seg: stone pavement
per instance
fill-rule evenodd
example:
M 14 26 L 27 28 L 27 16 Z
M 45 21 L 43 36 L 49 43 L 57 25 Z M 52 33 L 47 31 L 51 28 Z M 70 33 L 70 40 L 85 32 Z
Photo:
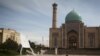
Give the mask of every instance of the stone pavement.
M 65 55 L 35 55 L 38 56 L 67 56 Z M 18 56 L 35 56 L 33 55 L 15 55 Z
M 38 56 L 100 56 L 100 55 L 35 55 Z M 15 55 L 18 56 L 35 56 L 33 55 Z

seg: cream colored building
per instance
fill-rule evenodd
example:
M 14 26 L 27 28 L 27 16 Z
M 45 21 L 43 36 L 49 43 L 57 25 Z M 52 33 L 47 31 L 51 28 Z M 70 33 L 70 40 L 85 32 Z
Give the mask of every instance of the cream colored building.
M 0 43 L 2 43 L 6 42 L 6 40 L 10 38 L 12 40 L 18 43 L 19 45 L 20 43 L 20 34 L 19 33 L 12 29 L 0 28 Z
M 100 48 L 100 27 L 99 26 L 95 27 L 89 27 L 84 25 L 84 22 L 83 22 L 81 17 L 73 10 L 66 15 L 65 19 L 65 23 L 62 24 L 61 27 L 57 28 L 56 25 L 57 20 L 56 16 L 57 12 L 57 5 L 55 2 L 53 5 L 53 13 L 52 26 L 49 31 L 49 36 L 50 34 L 49 39 L 49 44 L 50 48 L 69 48 L 67 49 L 74 48 Z

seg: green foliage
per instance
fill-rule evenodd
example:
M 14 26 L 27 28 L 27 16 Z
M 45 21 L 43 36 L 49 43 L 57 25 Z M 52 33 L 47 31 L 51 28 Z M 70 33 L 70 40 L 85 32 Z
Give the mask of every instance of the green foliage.
M 44 46 L 40 44 L 41 45 L 37 45 L 33 42 L 29 41 L 30 45 L 34 51 L 35 53 L 39 53 L 37 52 L 41 53 L 41 49 L 45 48 L 44 47 Z
M 18 55 L 20 53 L 17 52 L 18 46 L 18 44 L 14 41 L 9 38 L 10 39 L 5 40 L 7 41 L 3 43 L 0 45 L 0 56 L 7 55 Z
M 15 56 L 13 55 L 19 55 L 19 53 L 15 51 L 11 50 L 2 50 L 4 49 L 0 50 L 0 56 L 8 55 L 6 56 L 11 55 Z
M 13 50 L 17 50 L 18 46 L 18 44 L 14 41 L 9 38 L 10 39 L 5 40 L 7 41 L 5 42 L 4 43 L 0 45 L 0 49 Z
M 37 45 L 33 42 L 29 41 L 30 45 L 34 50 L 36 46 Z

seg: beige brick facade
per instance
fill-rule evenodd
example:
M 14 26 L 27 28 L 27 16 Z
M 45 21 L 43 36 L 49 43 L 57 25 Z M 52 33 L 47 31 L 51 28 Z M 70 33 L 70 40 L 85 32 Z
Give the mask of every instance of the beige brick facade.
M 50 31 L 49 36 L 49 44 L 50 48 L 70 48 L 68 49 L 73 48 L 100 48 L 100 27 L 99 26 L 95 27 L 88 27 L 84 25 L 84 23 L 79 15 L 73 10 L 70 12 L 69 12 L 65 18 L 65 21 L 64 25 L 63 23 L 61 27 L 57 28 L 58 27 L 54 28 L 55 27 L 50 28 L 49 33 Z M 53 26 L 54 22 L 54 20 L 52 24 Z M 56 18 L 52 18 L 55 19 L 56 21 Z M 55 14 L 54 12 L 53 14 Z
M 5 41 L 9 38 L 13 40 L 19 44 L 20 44 L 20 34 L 14 30 L 10 29 L 2 28 L 0 28 L 0 43 L 2 43 L 7 42 Z

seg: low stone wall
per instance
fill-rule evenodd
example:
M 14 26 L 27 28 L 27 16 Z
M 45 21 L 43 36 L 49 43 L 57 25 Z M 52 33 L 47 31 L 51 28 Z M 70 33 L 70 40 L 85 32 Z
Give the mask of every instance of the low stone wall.
M 67 55 L 65 54 L 69 55 L 73 55 L 71 54 L 78 55 L 100 55 L 100 49 L 58 49 L 58 55 Z M 55 53 L 55 49 L 52 49 L 48 50 L 44 53 L 42 54 L 49 54 L 52 55 L 50 54 L 54 55 Z
M 100 56 L 100 55 L 35 55 L 38 56 Z M 32 55 L 14 55 L 17 56 L 34 56 Z M 12 54 L 12 56 L 13 56 L 13 55 Z
M 35 55 L 38 56 L 67 56 L 65 55 Z M 18 56 L 34 56 L 32 55 L 15 55 Z
M 65 55 L 36 55 L 39 56 L 67 56 Z

